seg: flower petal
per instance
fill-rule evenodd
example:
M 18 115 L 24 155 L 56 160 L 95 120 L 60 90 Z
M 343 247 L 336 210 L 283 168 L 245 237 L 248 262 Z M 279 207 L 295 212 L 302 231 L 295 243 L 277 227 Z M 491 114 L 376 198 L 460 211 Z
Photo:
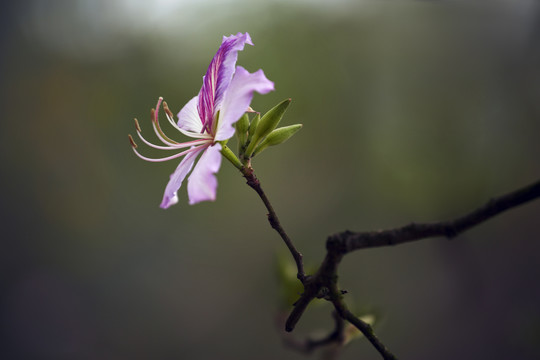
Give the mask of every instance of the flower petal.
M 219 170 L 222 156 L 221 153 L 221 144 L 217 143 L 214 146 L 208 147 L 199 160 L 193 171 L 188 179 L 188 189 L 189 203 L 192 205 L 202 201 L 215 200 L 217 188 L 217 180 L 214 174 Z
M 242 67 L 238 66 L 231 82 L 225 94 L 220 110 L 219 121 L 214 139 L 220 141 L 228 139 L 234 135 L 235 130 L 233 125 L 248 109 L 253 97 L 253 92 L 256 91 L 261 94 L 265 94 L 274 89 L 274 83 L 267 79 L 263 71 L 259 70 L 253 73 L 250 73 Z
M 201 133 L 203 128 L 202 122 L 197 109 L 197 105 L 199 101 L 198 96 L 195 96 L 184 106 L 178 114 L 178 127 L 184 130 L 195 133 Z
M 243 50 L 245 43 L 253 45 L 250 37 L 248 33 L 237 33 L 239 34 L 223 38 L 222 44 L 213 58 L 203 79 L 203 85 L 199 94 L 198 112 L 203 125 L 210 133 L 212 128 L 212 122 L 223 99 L 224 94 L 229 85 L 234 74 L 238 51 Z
M 176 204 L 178 201 L 177 192 L 181 185 L 184 179 L 191 169 L 196 158 L 198 154 L 208 147 L 206 144 L 205 146 L 201 146 L 195 150 L 187 154 L 177 167 L 173 174 L 171 174 L 170 179 L 166 187 L 163 199 L 160 205 L 161 208 L 166 209 L 172 205 Z

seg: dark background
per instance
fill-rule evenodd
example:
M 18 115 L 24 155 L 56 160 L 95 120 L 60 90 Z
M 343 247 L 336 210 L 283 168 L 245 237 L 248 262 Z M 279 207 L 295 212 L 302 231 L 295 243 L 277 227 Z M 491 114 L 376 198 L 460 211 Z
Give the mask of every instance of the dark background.
M 447 220 L 481 205 L 490 198 L 523 186 L 540 178 L 540 7 L 537 1 L 192 1 L 32 1 L 4 2 L 1 11 L 1 83 L 0 162 L 1 166 L 0 317 L 0 359 L 304 359 L 283 347 L 274 321 L 281 308 L 275 261 L 284 246 L 266 222 L 263 205 L 232 166 L 224 161 L 219 174 L 218 201 L 189 207 L 184 187 L 179 191 L 180 203 L 166 211 L 158 208 L 168 177 L 179 162 L 149 164 L 133 156 L 126 135 L 134 132 L 132 118 L 138 117 L 146 133 L 151 132 L 148 111 L 162 95 L 175 113 L 200 90 L 201 78 L 225 34 L 249 31 L 255 44 L 239 54 L 239 64 L 252 71 L 262 68 L 277 90 L 265 96 L 256 95 L 252 106 L 262 112 L 287 97 L 294 99 L 282 123 L 304 123 L 304 127 L 290 142 L 260 155 L 254 166 L 283 223 L 309 264 L 317 265 L 323 257 L 326 235 L 343 230 L 375 230 L 417 222 Z M 537 201 L 504 214 L 451 241 L 436 239 L 349 254 L 341 266 L 341 285 L 351 292 L 346 299 L 357 311 L 370 309 L 378 313 L 377 334 L 402 359 L 540 359 L 540 205 Z M 297 329 L 299 335 L 332 327 L 329 305 L 311 307 Z M 346 346 L 342 359 L 379 358 L 374 349 L 363 339 Z

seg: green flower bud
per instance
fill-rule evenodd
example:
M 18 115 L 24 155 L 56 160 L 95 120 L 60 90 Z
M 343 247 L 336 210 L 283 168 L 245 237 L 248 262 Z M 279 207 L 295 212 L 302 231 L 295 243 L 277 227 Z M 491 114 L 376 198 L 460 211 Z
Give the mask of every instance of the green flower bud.
M 288 126 L 276 129 L 271 132 L 257 147 L 253 153 L 253 157 L 255 156 L 269 146 L 274 146 L 280 144 L 284 142 L 294 135 L 297 131 L 301 129 L 303 125 L 301 124 L 296 124 L 294 125 Z
M 248 142 L 251 142 L 252 139 L 256 129 L 261 119 L 260 113 L 257 113 L 253 120 L 252 120 L 248 130 Z
M 235 128 L 236 126 L 237 133 L 246 133 L 248 130 L 250 125 L 249 120 L 248 114 L 247 113 L 243 113 L 245 114 L 235 123 Z
M 253 152 L 258 144 L 277 127 L 292 99 L 286 99 L 271 109 L 261 118 L 259 123 L 254 132 L 253 136 L 249 145 L 246 151 L 246 156 L 251 157 Z
M 243 113 L 245 114 L 235 123 L 236 133 L 238 141 L 238 153 L 241 158 L 243 156 L 243 152 L 245 149 L 246 144 L 247 140 L 247 132 L 249 128 L 250 123 L 249 122 L 249 118 L 247 113 Z
M 243 160 L 244 162 L 248 161 L 250 157 L 245 155 L 248 153 L 246 152 L 253 138 L 255 131 L 256 130 L 261 119 L 260 113 L 257 113 L 256 115 L 251 121 L 250 125 L 248 129 L 248 133 L 247 140 L 239 152 L 239 154 Z

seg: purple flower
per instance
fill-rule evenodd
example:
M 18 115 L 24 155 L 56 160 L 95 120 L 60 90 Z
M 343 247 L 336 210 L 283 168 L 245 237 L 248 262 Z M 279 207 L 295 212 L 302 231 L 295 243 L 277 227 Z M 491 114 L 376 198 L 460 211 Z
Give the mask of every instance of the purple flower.
M 262 70 L 250 73 L 242 67 L 236 66 L 237 52 L 243 50 L 245 43 L 253 45 L 249 33 L 239 34 L 223 38 L 222 44 L 213 58 L 203 79 L 203 84 L 199 94 L 190 100 L 178 114 L 178 123 L 174 122 L 172 114 L 164 102 L 163 105 L 167 118 L 174 128 L 185 135 L 197 139 L 180 144 L 166 136 L 159 126 L 158 114 L 163 98 L 159 98 L 156 108 L 152 113 L 152 122 L 154 130 L 164 146 L 154 145 L 143 138 L 137 122 L 136 124 L 137 132 L 142 141 L 153 148 L 165 150 L 184 150 L 171 156 L 158 159 L 153 159 L 140 155 L 136 149 L 136 145 L 130 135 L 133 150 L 141 159 L 154 162 L 165 161 L 185 156 L 170 177 L 160 207 L 165 209 L 178 202 L 177 192 L 185 178 L 193 168 L 188 180 L 187 188 L 190 205 L 203 201 L 216 200 L 217 180 L 215 176 L 221 165 L 221 142 L 230 138 L 236 133 L 233 125 L 248 109 L 255 91 L 264 95 L 274 89 L 274 84 L 266 78 Z M 199 162 L 194 166 L 196 158 L 200 155 Z

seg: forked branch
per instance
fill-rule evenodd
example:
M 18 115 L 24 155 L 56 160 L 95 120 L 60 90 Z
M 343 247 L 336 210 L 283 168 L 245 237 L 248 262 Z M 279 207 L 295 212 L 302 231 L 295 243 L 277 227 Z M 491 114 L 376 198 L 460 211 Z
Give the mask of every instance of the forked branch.
M 396 245 L 423 239 L 440 236 L 448 238 L 452 238 L 486 221 L 503 212 L 531 201 L 540 197 L 540 180 L 534 183 L 502 196 L 492 199 L 484 205 L 465 215 L 450 221 L 422 224 L 413 223 L 399 228 L 372 232 L 356 232 L 346 231 L 329 236 L 326 243 L 327 253 L 324 260 L 315 274 L 311 276 L 305 276 L 302 257 L 280 224 L 277 216 L 266 195 L 260 185 L 251 168 L 243 168 L 242 172 L 247 180 L 248 185 L 256 191 L 268 210 L 268 218 L 271 225 L 281 236 L 295 260 L 298 270 L 298 276 L 304 287 L 304 292 L 296 302 L 293 309 L 286 322 L 285 327 L 288 332 L 292 331 L 312 300 L 316 298 L 324 298 L 332 303 L 338 315 L 358 328 L 377 350 L 385 360 L 397 359 L 377 337 L 374 333 L 370 325 L 364 322 L 348 310 L 343 298 L 343 293 L 338 286 L 338 267 L 344 255 L 359 249 Z M 303 349 L 309 349 L 337 340 L 338 333 L 334 332 L 320 343 L 303 343 Z

